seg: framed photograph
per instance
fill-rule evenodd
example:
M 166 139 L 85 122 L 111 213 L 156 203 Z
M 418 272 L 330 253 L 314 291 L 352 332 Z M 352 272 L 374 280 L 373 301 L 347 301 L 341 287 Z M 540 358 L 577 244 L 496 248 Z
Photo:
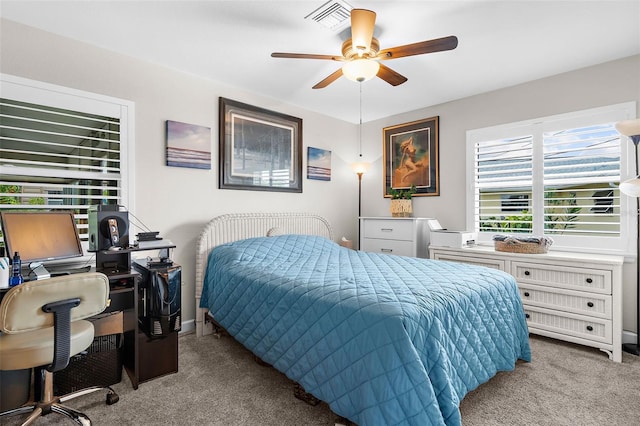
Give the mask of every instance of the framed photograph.
M 166 123 L 166 139 L 167 143 L 166 152 L 166 166 L 182 167 L 204 169 L 211 170 L 211 128 L 167 120 Z
M 413 184 L 416 188 L 416 193 L 412 196 L 439 196 L 438 138 L 439 130 L 438 125 L 439 117 L 434 117 L 384 128 L 383 133 L 383 173 L 384 197 L 391 197 L 391 189 L 409 189 Z
M 312 147 L 308 147 L 307 172 L 307 179 L 329 181 L 331 180 L 331 151 Z
M 302 192 L 302 119 L 220 97 L 219 102 L 219 129 L 220 133 L 219 150 L 219 189 L 229 189 L 290 192 Z

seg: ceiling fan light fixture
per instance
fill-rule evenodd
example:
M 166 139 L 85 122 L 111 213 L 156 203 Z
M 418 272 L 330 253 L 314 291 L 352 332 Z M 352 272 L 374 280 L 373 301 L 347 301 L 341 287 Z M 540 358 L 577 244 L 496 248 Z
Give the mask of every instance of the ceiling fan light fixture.
M 369 80 L 377 75 L 380 65 L 377 61 L 369 59 L 355 59 L 344 64 L 342 68 L 342 72 L 345 77 L 352 81 L 361 82 Z

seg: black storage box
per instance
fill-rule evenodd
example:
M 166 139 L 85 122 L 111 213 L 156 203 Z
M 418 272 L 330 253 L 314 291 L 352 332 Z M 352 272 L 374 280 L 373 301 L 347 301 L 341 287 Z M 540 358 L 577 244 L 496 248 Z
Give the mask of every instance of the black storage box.
M 109 386 L 120 382 L 122 377 L 122 354 L 123 334 L 112 334 L 96 337 L 87 351 L 71 357 L 68 367 L 54 374 L 54 394 L 60 396 L 92 386 Z

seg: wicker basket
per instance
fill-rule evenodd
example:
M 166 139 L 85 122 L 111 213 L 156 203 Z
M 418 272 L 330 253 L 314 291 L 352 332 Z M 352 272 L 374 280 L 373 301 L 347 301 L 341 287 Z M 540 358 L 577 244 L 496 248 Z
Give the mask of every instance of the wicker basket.
M 497 251 L 515 253 L 538 254 L 547 253 L 549 248 L 549 244 L 543 244 L 528 242 L 524 242 L 511 239 L 507 242 L 503 241 L 494 241 L 495 249 Z
M 412 206 L 412 199 L 391 199 L 390 210 L 392 217 L 411 217 L 413 213 Z

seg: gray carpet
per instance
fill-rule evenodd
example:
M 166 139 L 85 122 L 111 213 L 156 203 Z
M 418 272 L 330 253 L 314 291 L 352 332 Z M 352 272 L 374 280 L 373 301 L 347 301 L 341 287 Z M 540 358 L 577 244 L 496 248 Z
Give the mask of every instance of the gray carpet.
M 190 334 L 179 338 L 179 372 L 141 384 L 138 390 L 133 390 L 126 376 L 114 388 L 120 395 L 120 402 L 112 406 L 105 406 L 103 395 L 90 395 L 71 401 L 69 405 L 88 414 L 96 425 L 332 425 L 337 418 L 325 404 L 311 406 L 293 397 L 292 384 L 286 377 L 271 368 L 258 365 L 252 355 L 230 337 L 215 338 L 210 335 L 200 339 Z M 640 425 L 640 358 L 625 353 L 622 364 L 613 363 L 599 350 L 532 336 L 533 363 L 519 362 L 514 371 L 501 373 L 466 396 L 461 404 L 463 426 L 490 425 Z M 38 424 L 60 424 L 64 419 L 56 415 L 49 415 Z M 1 424 L 19 424 L 14 421 Z

